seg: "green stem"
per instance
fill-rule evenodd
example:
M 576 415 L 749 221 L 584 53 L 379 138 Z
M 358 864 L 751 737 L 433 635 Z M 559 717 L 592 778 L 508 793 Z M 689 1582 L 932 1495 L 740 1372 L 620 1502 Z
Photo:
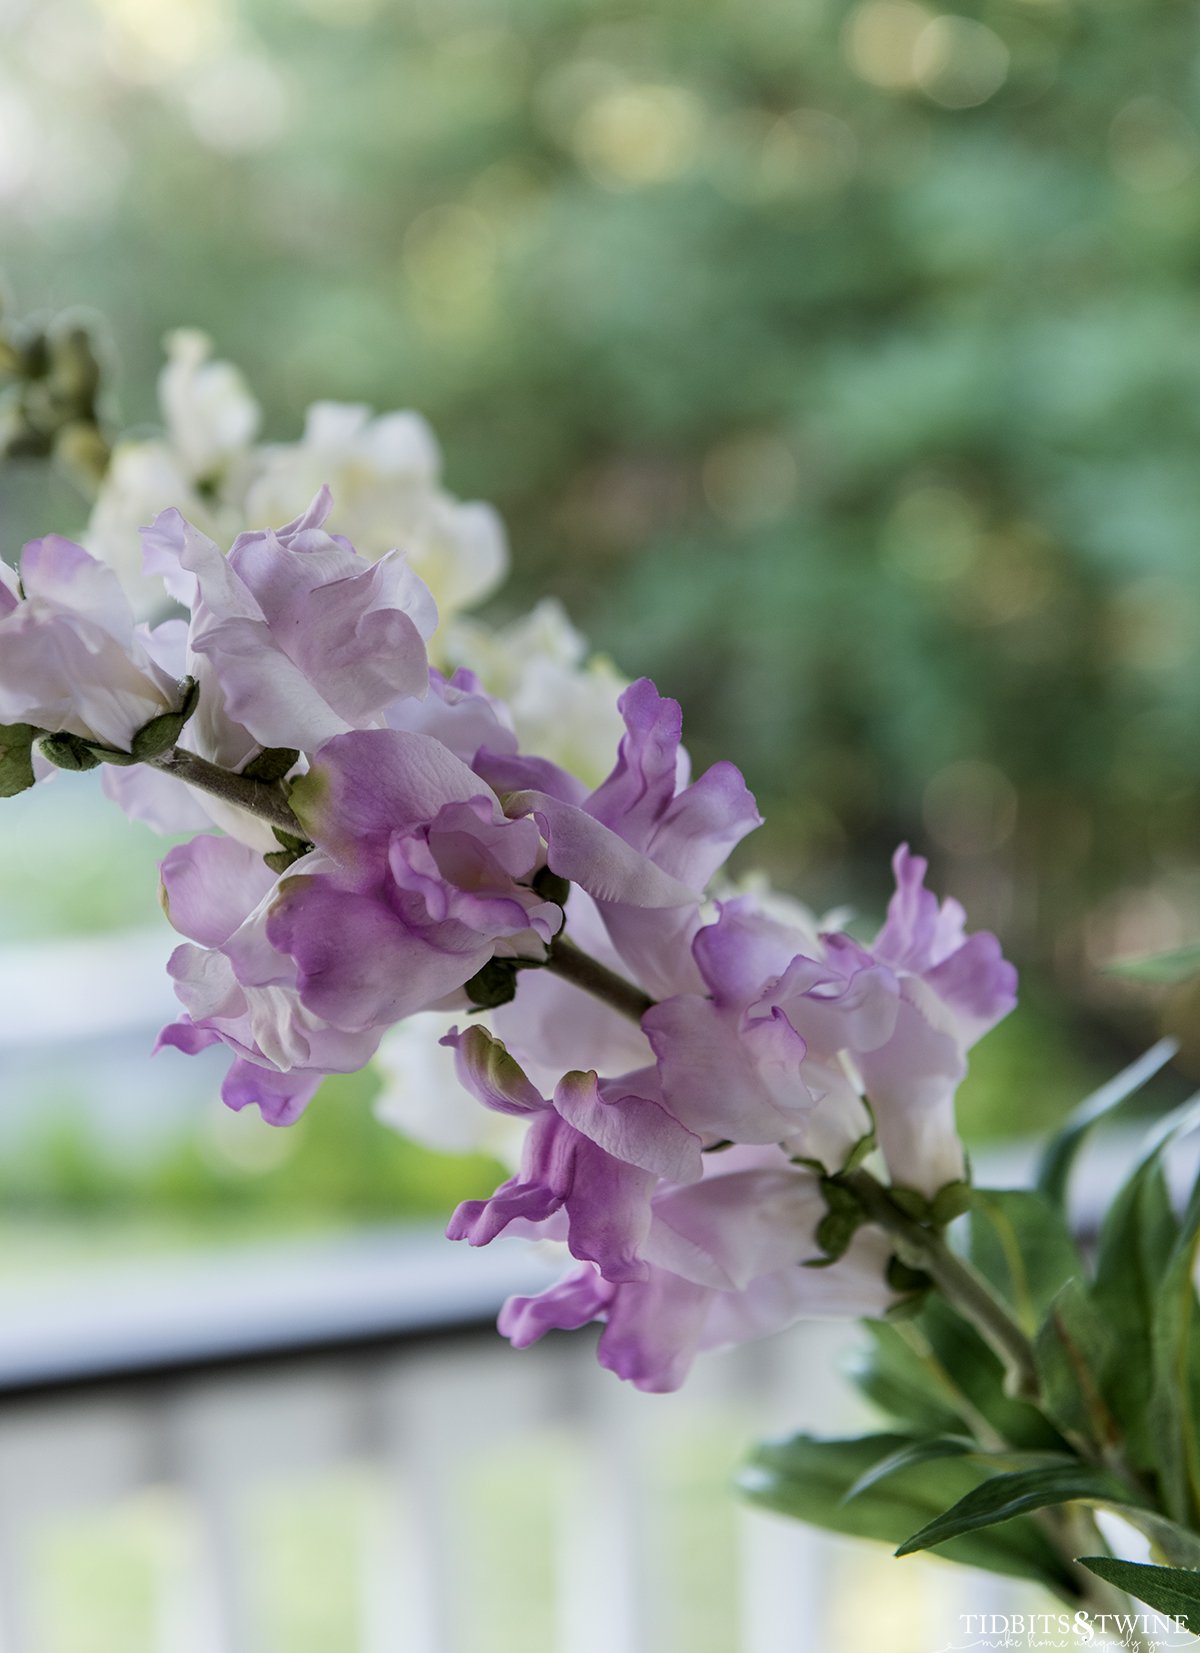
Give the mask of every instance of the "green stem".
M 606 1003 L 614 1009 L 638 1023 L 655 1001 L 620 975 L 586 954 L 563 936 L 559 936 L 551 943 L 546 968 L 566 981 Z
M 1032 1343 L 1008 1308 L 995 1296 L 985 1279 L 967 1262 L 951 1251 L 938 1233 L 915 1220 L 894 1201 L 889 1191 L 870 1173 L 860 1169 L 843 1174 L 838 1180 L 855 1194 L 870 1220 L 901 1242 L 907 1260 L 928 1274 L 952 1305 L 976 1328 L 1009 1369 L 1011 1393 L 1025 1399 L 1037 1399 L 1039 1384 Z
M 263 820 L 273 827 L 299 838 L 305 837 L 304 829 L 291 810 L 279 785 L 260 781 L 225 769 L 177 746 L 159 756 L 149 761 L 151 766 L 223 801 Z

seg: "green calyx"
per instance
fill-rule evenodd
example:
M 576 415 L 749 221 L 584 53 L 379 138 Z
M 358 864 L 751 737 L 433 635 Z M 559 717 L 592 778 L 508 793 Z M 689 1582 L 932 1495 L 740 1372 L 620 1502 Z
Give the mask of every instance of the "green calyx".
M 516 995 L 518 973 L 523 969 L 540 967 L 542 961 L 510 958 L 492 958 L 464 984 L 464 989 L 475 1010 L 483 1010 L 497 1008 L 512 1001 Z
M 199 697 L 198 683 L 188 676 L 179 684 L 181 700 L 178 710 L 157 715 L 134 733 L 129 751 L 109 747 L 73 734 L 59 733 L 44 736 L 39 743 L 41 753 L 58 767 L 69 771 L 80 772 L 92 769 L 102 762 L 123 767 L 156 759 L 174 747 L 184 726 L 196 709 Z
M 92 746 L 80 737 L 72 734 L 60 733 L 43 736 L 38 743 L 41 755 L 57 767 L 70 772 L 82 772 L 98 767 L 101 760 Z
M 272 871 L 281 874 L 314 848 L 311 843 L 303 838 L 289 833 L 277 827 L 272 827 L 273 835 L 282 847 L 276 851 L 265 854 L 263 858 L 265 863 Z
M 14 796 L 34 785 L 35 778 L 32 762 L 32 743 L 40 732 L 32 725 L 22 723 L 0 727 L 0 797 Z
M 533 891 L 544 900 L 555 903 L 561 907 L 565 906 L 571 888 L 569 880 L 553 872 L 548 866 L 544 866 L 535 875 L 531 884 Z

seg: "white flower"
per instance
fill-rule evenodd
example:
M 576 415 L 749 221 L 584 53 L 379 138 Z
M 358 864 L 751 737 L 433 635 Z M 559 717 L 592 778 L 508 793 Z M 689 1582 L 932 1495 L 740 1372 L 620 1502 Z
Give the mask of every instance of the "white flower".
M 430 1011 L 411 1016 L 385 1033 L 374 1063 L 383 1080 L 383 1089 L 375 1105 L 376 1114 L 386 1124 L 414 1140 L 437 1151 L 455 1153 L 484 1152 L 515 1168 L 528 1122 L 484 1108 L 463 1088 L 455 1069 L 455 1053 L 438 1041 L 465 1018 L 461 1010 L 453 1012 Z
M 210 360 L 212 343 L 204 333 L 193 329 L 179 329 L 166 336 L 168 359 L 161 372 L 158 385 L 159 401 L 170 441 L 186 473 L 195 481 L 208 482 L 216 479 L 247 450 L 257 434 L 262 414 L 241 373 L 230 362 Z
M 441 457 L 435 437 L 426 422 L 414 412 L 397 412 L 374 417 L 367 406 L 320 402 L 310 407 L 303 437 L 298 443 L 263 447 L 257 455 L 257 474 L 246 495 L 245 513 L 249 526 L 296 515 L 321 485 L 329 485 L 335 502 L 330 528 L 350 539 L 362 555 L 374 559 L 397 547 L 433 593 L 442 620 L 483 599 L 503 580 L 509 562 L 500 517 L 487 504 L 458 502 L 440 487 Z
M 442 639 L 442 650 L 453 665 L 467 665 L 478 675 L 487 691 L 507 703 L 523 750 L 536 752 L 595 787 L 608 774 L 625 727 L 616 702 L 628 682 L 603 655 L 588 658 L 586 640 L 571 624 L 560 602 L 546 598 L 525 616 L 499 629 L 474 621 L 458 621 Z

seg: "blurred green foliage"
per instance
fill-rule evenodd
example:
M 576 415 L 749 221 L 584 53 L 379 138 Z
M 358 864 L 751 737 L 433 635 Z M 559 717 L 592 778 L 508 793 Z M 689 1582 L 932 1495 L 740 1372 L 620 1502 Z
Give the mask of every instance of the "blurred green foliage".
M 307 403 L 323 396 L 421 408 L 443 438 L 452 488 L 496 501 L 509 524 L 516 567 L 497 614 L 557 591 L 600 648 L 683 699 L 694 756 L 741 762 L 769 818 L 746 855 L 818 905 L 850 896 L 878 909 L 891 845 L 909 836 L 1022 965 L 1077 997 L 1098 959 L 1200 934 L 1200 770 L 1193 741 L 1200 703 L 1200 465 L 1200 141 L 1196 121 L 1197 19 L 1172 0 L 1123 7 L 1058 0 L 962 0 L 953 14 L 907 0 L 404 0 L 58 0 L 53 28 L 29 7 L 0 77 L 0 109 L 19 95 L 52 137 L 8 186 L 2 266 L 21 309 L 77 307 L 102 318 L 122 373 L 120 424 L 152 423 L 160 334 L 183 321 L 206 328 L 261 394 L 271 435 L 296 435 Z M 66 486 L 14 466 L 0 477 L 6 535 L 78 528 L 83 509 Z M 1056 1112 L 1085 1075 L 1041 1030 L 995 1035 L 1028 1071 L 1055 1074 Z M 983 1118 L 1008 1117 L 1001 1086 Z
M 511 527 L 517 566 L 503 608 L 558 590 L 604 650 L 682 696 L 697 757 L 735 756 L 768 806 L 756 856 L 817 895 L 845 891 L 903 833 L 950 860 L 1002 865 L 1018 890 L 1010 917 L 1029 956 L 1049 957 L 1097 894 L 1189 858 L 1200 805 L 1190 734 L 1198 711 L 1200 336 L 1194 274 L 1200 239 L 1195 18 L 1175 3 L 1085 7 L 1063 0 L 993 0 L 941 16 L 911 0 L 657 0 L 651 8 L 621 0 L 245 0 L 241 6 L 78 0 L 57 10 L 99 48 L 54 127 L 110 157 L 86 210 L 29 205 L 6 222 L 5 271 L 26 305 L 85 305 L 105 316 L 125 368 L 124 415 L 150 420 L 159 334 L 183 320 L 206 327 L 260 389 L 275 433 L 295 433 L 305 404 L 321 395 L 420 406 L 442 434 L 455 489 L 496 500 Z M 55 73 L 31 12 L 26 67 L 52 85 Z

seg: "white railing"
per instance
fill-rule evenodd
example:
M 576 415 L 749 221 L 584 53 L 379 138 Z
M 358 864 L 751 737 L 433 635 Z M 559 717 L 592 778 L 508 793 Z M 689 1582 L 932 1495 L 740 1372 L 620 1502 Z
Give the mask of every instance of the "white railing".
M 370 1235 L 360 1240 L 224 1259 L 78 1287 L 36 1307 L 8 1305 L 0 1381 L 0 1650 L 15 1653 L 397 1653 L 818 1653 L 844 1645 L 852 1621 L 865 1648 L 924 1648 L 912 1628 L 927 1621 L 930 1650 L 949 1643 L 958 1613 L 1013 1597 L 988 1580 L 935 1563 L 902 1563 L 740 1506 L 728 1483 L 737 1454 L 757 1434 L 805 1426 L 836 1430 L 848 1421 L 836 1364 L 847 1334 L 819 1325 L 733 1355 L 710 1357 L 678 1396 L 641 1396 L 596 1367 L 587 1335 L 564 1336 L 517 1355 L 485 1327 L 502 1293 L 542 1282 L 546 1267 L 517 1245 L 470 1256 L 436 1240 Z M 123 1629 L 100 1564 L 114 1530 L 135 1534 L 141 1617 Z M 289 1514 L 330 1507 L 337 1532 L 319 1541 L 288 1524 Z M 298 1593 L 325 1626 L 305 1642 L 293 1598 Z M 64 1565 L 64 1534 L 77 1556 L 95 1553 L 88 1567 Z
M 958 1613 L 1045 1607 L 1033 1591 L 918 1557 L 904 1561 L 742 1507 L 729 1487 L 736 1459 L 755 1437 L 802 1428 L 837 1434 L 860 1424 L 836 1367 L 853 1331 L 816 1325 L 704 1362 L 678 1396 L 640 1396 L 597 1368 L 588 1334 L 555 1337 L 522 1355 L 511 1352 L 489 1326 L 504 1295 L 544 1284 L 549 1266 L 516 1244 L 473 1254 L 435 1238 L 375 1233 L 358 1239 L 87 1276 L 53 1295 L 12 1288 L 0 1305 L 0 1653 L 543 1653 L 821 1653 L 838 1648 L 929 1653 L 961 1641 Z M 125 1041 L 124 1060 L 141 1064 L 156 1022 L 171 1013 L 159 966 L 160 938 L 115 937 L 0 952 L 0 1048 L 11 1098 L 29 1064 L 100 1060 L 94 1042 Z M 1121 1147 L 1095 1160 L 1080 1185 L 1090 1211 L 1124 1169 Z M 998 1186 L 1025 1180 L 1028 1153 L 979 1170 Z M 96 983 L 121 983 L 118 997 L 96 1010 Z M 37 1019 L 53 1003 L 53 1030 Z

